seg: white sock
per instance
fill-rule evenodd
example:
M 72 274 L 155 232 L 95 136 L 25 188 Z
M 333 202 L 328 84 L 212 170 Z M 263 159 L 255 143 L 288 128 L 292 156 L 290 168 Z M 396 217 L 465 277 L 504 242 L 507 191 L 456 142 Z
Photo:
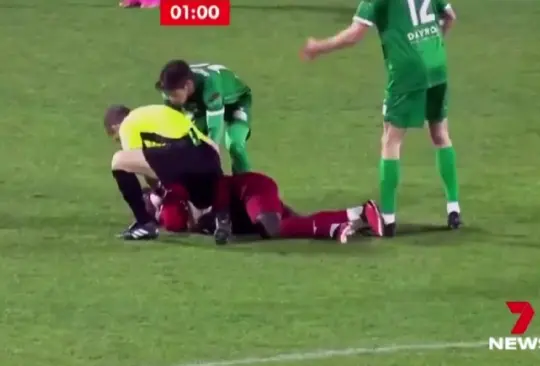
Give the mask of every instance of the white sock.
M 339 228 L 340 224 L 332 224 L 330 228 L 329 237 L 332 238 L 333 238 L 335 233 L 338 228 Z
M 386 224 L 390 224 L 395 223 L 396 219 L 396 215 L 394 214 L 382 214 L 383 220 L 385 225 Z
M 455 212 L 460 213 L 460 207 L 458 202 L 448 202 L 447 205 L 447 213 Z
M 356 221 L 360 219 L 363 212 L 363 207 L 361 206 L 357 206 L 359 207 L 355 207 L 346 209 L 347 217 L 349 221 Z

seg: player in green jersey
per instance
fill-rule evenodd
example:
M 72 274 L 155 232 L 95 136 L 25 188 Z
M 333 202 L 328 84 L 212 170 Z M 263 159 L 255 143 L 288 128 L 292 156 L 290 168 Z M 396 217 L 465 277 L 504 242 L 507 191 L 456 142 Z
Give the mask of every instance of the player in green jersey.
M 352 46 L 359 42 L 371 26 L 376 26 L 381 41 L 388 78 L 383 109 L 384 123 L 380 168 L 380 177 L 381 209 L 385 223 L 385 236 L 394 236 L 396 227 L 396 205 L 397 189 L 400 176 L 400 148 L 407 128 L 423 127 L 427 120 L 432 141 L 436 149 L 437 165 L 445 187 L 447 202 L 448 227 L 456 230 L 461 224 L 456 166 L 456 155 L 449 136 L 447 120 L 447 64 L 444 40 L 444 35 L 451 27 L 456 17 L 454 12 L 446 0 L 365 0 L 360 2 L 351 25 L 331 38 L 321 40 L 309 38 L 301 54 L 305 59 L 311 60 L 322 54 Z
M 250 165 L 246 150 L 246 143 L 250 135 L 250 126 L 252 97 L 250 88 L 234 73 L 225 66 L 205 63 L 189 65 L 184 60 L 174 60 L 167 63 L 162 70 L 156 88 L 161 92 L 168 105 L 181 110 L 193 119 L 196 126 L 218 144 L 222 141 L 223 131 L 225 129 L 225 145 L 230 155 L 232 163 L 232 170 L 234 174 L 250 171 Z

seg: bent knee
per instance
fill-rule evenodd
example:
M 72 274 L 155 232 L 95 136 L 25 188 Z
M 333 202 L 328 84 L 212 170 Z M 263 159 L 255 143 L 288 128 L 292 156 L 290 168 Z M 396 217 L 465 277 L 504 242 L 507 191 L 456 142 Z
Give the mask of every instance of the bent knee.
M 125 167 L 125 160 L 124 151 L 117 151 L 113 156 L 111 162 L 111 168 L 113 171 L 116 170 L 123 170 Z

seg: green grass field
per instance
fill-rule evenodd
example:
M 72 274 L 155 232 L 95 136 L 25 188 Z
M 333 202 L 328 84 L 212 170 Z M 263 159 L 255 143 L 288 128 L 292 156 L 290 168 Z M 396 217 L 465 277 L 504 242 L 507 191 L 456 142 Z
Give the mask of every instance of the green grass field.
M 117 241 L 112 236 L 132 220 L 111 179 L 109 163 L 115 148 L 102 131 L 102 114 L 108 103 L 123 102 L 133 106 L 160 101 L 152 87 L 160 66 L 171 57 L 227 64 L 251 85 L 255 94 L 253 135 L 249 147 L 255 167 L 277 178 L 286 199 L 302 210 L 347 206 L 377 196 L 380 116 L 384 72 L 375 32 L 360 47 L 305 65 L 298 60 L 298 51 L 307 35 L 324 36 L 349 23 L 356 4 L 350 0 L 317 0 L 235 1 L 230 28 L 160 28 L 157 10 L 117 10 L 115 0 L 2 1 L 0 8 L 2 63 L 0 70 L 0 96 L 2 100 L 0 186 L 0 365 L 7 366 L 184 366 L 203 359 L 203 365 L 259 365 L 265 358 L 294 352 L 298 358 L 276 357 L 275 366 L 393 366 L 498 366 L 539 364 L 539 352 L 489 352 L 486 347 L 446 349 L 444 343 L 486 341 L 489 336 L 507 336 L 516 318 L 505 308 L 505 300 L 529 300 L 540 309 L 538 219 L 539 196 L 540 130 L 538 119 L 540 74 L 538 41 L 540 8 L 539 0 L 454 0 L 460 19 L 449 39 L 452 96 L 451 105 L 452 136 L 458 152 L 465 228 L 457 233 L 431 230 L 445 221 L 445 201 L 426 131 L 411 132 L 404 147 L 403 176 L 399 204 L 401 235 L 391 241 L 360 239 L 347 246 L 307 241 L 239 244 L 217 249 L 209 238 L 167 236 L 160 243 L 134 246 Z M 539 334 L 540 319 L 533 320 L 530 335 Z M 328 352 L 353 348 L 349 355 L 341 357 Z M 209 363 L 255 357 L 254 362 Z M 390 347 L 386 352 L 369 352 L 373 346 Z M 434 343 L 443 345 L 439 350 L 421 346 Z

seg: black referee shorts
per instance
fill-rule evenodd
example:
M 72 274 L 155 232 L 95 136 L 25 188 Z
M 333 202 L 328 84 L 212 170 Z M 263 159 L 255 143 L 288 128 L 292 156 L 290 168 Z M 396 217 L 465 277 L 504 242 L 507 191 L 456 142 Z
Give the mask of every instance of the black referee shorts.
M 173 143 L 162 147 L 148 147 L 143 149 L 144 156 L 149 165 L 163 184 L 172 184 L 177 183 L 186 184 L 187 181 L 195 181 L 220 178 L 223 174 L 219 155 L 212 146 L 205 143 L 197 145 L 181 142 L 177 144 Z

